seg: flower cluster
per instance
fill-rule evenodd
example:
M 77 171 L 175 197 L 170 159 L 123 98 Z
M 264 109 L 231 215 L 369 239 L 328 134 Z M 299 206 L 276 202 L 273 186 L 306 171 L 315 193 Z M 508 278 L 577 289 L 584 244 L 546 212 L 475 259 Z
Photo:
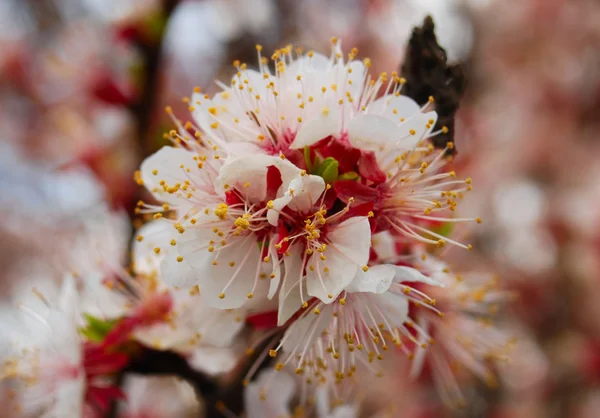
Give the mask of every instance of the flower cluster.
M 337 395 L 339 384 L 352 381 L 356 373 L 384 373 L 377 361 L 394 351 L 419 360 L 412 371 L 416 372 L 434 338 L 482 338 L 466 321 L 475 322 L 482 305 L 498 297 L 490 284 L 461 282 L 461 291 L 456 291 L 456 279 L 432 254 L 449 245 L 471 250 L 471 245 L 449 238 L 450 225 L 461 222 L 482 222 L 479 218 L 454 217 L 456 205 L 471 188 L 471 178 L 461 179 L 448 167 L 455 149 L 451 142 L 443 149 L 435 149 L 430 138 L 447 131 L 444 126 L 436 132 L 435 98 L 421 105 L 401 94 L 405 80 L 396 74 L 369 75 L 370 59 L 358 60 L 355 48 L 344 58 L 339 40 L 333 37 L 330 57 L 288 46 L 274 52 L 270 60 L 262 54 L 262 47 L 257 45 L 259 70 L 248 69 L 246 63 L 234 62 L 237 71 L 229 84 L 219 83 L 222 91 L 211 97 L 197 88 L 186 101 L 193 120 L 181 121 L 167 108 L 177 128 L 165 135 L 172 143 L 145 160 L 135 179 L 149 191 L 158 204 L 139 202 L 137 212 L 155 217 L 147 228 L 162 230 L 159 235 L 139 230 L 137 243 L 152 242 L 144 248 L 147 260 L 159 266 L 161 280 L 170 288 L 198 295 L 203 306 L 237 316 L 258 327 L 277 327 L 285 332 L 259 358 L 273 357 L 276 371 L 287 369 L 302 376 L 302 403 L 307 403 L 317 383 L 325 384 Z M 483 378 L 491 374 L 485 364 L 492 353 L 501 351 L 508 344 L 505 338 L 479 340 L 481 347 L 452 344 L 448 350 Z M 460 317 L 455 321 L 443 321 L 445 310 Z M 253 367 L 247 377 L 248 384 L 257 368 Z
M 370 60 L 357 61 L 354 48 L 345 60 L 339 41 L 334 38 L 330 57 L 288 46 L 275 52 L 269 61 L 257 45 L 258 71 L 236 61 L 236 74 L 213 98 L 196 88 L 187 101 L 193 120 L 181 121 L 167 108 L 177 128 L 165 135 L 172 143 L 146 159 L 134 177 L 151 195 L 147 202 L 139 201 L 134 211 L 148 222 L 136 229 L 129 269 L 122 268 L 121 252 L 129 238 L 120 217 L 101 205 L 81 219 L 73 247 L 52 277 L 36 271 L 36 288 L 19 296 L 9 308 L 0 310 L 0 330 L 3 368 L 0 377 L 0 397 L 7 396 L 9 409 L 16 416 L 103 416 L 113 403 L 127 398 L 128 403 L 117 408 L 120 417 L 171 417 L 199 407 L 190 400 L 191 387 L 168 378 L 150 379 L 129 376 L 166 370 L 165 358 L 184 369 L 166 371 L 189 380 L 201 374 L 207 386 L 193 382 L 200 391 L 213 385 L 207 377 L 231 371 L 245 351 L 253 359 L 239 378 L 244 384 L 246 409 L 249 418 L 309 414 L 320 416 L 358 416 L 360 384 L 368 377 L 386 377 L 386 370 L 407 369 L 406 378 L 428 370 L 448 404 L 459 405 L 464 401 L 453 372 L 457 363 L 491 384 L 495 383 L 494 360 L 505 360 L 512 339 L 490 326 L 489 318 L 510 295 L 498 289 L 496 281 L 484 274 L 454 275 L 444 259 L 446 249 L 469 250 L 472 246 L 451 237 L 452 225 L 482 220 L 455 216 L 456 206 L 471 187 L 471 179 L 458 177 L 450 165 L 455 151 L 452 142 L 439 150 L 430 139 L 448 130 L 436 130 L 435 98 L 421 105 L 401 93 L 406 80 L 395 74 L 369 75 Z M 225 416 L 236 416 L 220 401 L 215 407 Z M 260 370 L 269 362 L 272 370 Z

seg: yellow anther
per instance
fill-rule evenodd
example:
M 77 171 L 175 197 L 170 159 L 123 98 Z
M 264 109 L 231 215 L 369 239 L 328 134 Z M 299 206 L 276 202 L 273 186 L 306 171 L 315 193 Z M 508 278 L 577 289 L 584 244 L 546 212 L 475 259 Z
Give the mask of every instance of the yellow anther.
M 179 256 L 176 258 L 177 262 L 181 262 L 183 261 L 183 257 L 181 256 Z

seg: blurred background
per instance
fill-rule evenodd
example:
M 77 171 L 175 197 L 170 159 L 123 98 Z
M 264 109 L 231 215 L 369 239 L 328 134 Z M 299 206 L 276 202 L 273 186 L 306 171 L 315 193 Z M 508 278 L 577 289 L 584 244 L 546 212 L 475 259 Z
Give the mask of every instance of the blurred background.
M 457 165 L 462 175 L 473 177 L 475 188 L 461 210 L 483 217 L 484 224 L 470 232 L 475 251 L 452 260 L 462 269 L 496 271 L 507 287 L 521 294 L 503 319 L 511 325 L 521 342 L 515 354 L 517 367 L 508 367 L 500 388 L 492 390 L 474 381 L 466 392 L 469 400 L 465 410 L 430 413 L 423 407 L 408 408 L 397 416 L 526 417 L 566 417 L 587 418 L 600 417 L 600 241 L 600 8 L 598 0 L 144 0 L 0 0 L 0 296 L 5 297 L 22 277 L 55 267 L 78 228 L 75 214 L 102 200 L 131 214 L 141 192 L 132 177 L 142 159 L 166 143 L 163 134 L 173 126 L 163 110 L 167 104 L 185 121 L 188 107 L 182 100 L 197 85 L 209 93 L 216 91 L 215 79 L 229 80 L 235 59 L 255 65 L 255 43 L 261 43 L 267 51 L 291 43 L 326 52 L 332 35 L 341 37 L 345 51 L 357 46 L 360 58 L 371 57 L 374 72 L 399 70 L 412 28 L 428 14 L 434 18 L 439 43 L 447 50 L 449 61 L 463 63 L 469 84 L 457 116 Z M 427 380 L 413 384 L 392 382 L 397 391 L 430 391 Z

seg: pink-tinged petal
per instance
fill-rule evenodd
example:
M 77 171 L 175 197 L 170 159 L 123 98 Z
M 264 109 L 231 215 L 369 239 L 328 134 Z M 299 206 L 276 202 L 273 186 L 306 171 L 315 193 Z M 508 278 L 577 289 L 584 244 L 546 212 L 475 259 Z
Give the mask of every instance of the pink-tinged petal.
M 368 109 L 368 113 L 378 115 L 389 119 L 397 123 L 403 122 L 405 120 L 420 112 L 420 106 L 412 99 L 406 96 L 401 95 L 397 96 L 393 95 L 388 95 L 378 99 L 371 104 Z
M 217 190 L 221 190 L 223 193 L 231 188 L 235 188 L 248 202 L 265 202 L 267 195 L 267 173 L 270 166 L 277 168 L 281 175 L 281 180 L 283 185 L 287 185 L 301 170 L 288 161 L 284 160 L 277 156 L 261 155 L 259 154 L 234 158 L 230 160 L 221 167 L 220 173 L 215 182 Z M 282 185 L 278 192 L 278 196 L 283 195 Z
M 277 324 L 281 326 L 287 322 L 302 306 L 302 299 L 300 293 L 300 285 L 305 286 L 305 281 L 302 279 L 304 275 L 302 245 L 296 244 L 289 249 L 289 255 L 284 257 L 284 273 L 283 282 L 279 294 L 279 306 Z M 304 299 L 307 299 L 307 290 L 303 288 Z
M 348 141 L 354 147 L 366 151 L 371 151 L 379 153 L 389 152 L 396 148 L 396 142 L 402 137 L 398 129 L 398 124 L 384 117 L 376 115 L 359 115 L 349 121 L 347 127 Z
M 379 184 L 385 182 L 387 179 L 386 175 L 379 167 L 375 154 L 372 152 L 365 152 L 361 157 L 358 163 L 359 172 L 360 176 L 374 183 Z
M 405 282 L 418 282 L 441 287 L 445 287 L 446 286 L 442 283 L 424 275 L 417 270 L 413 268 L 405 266 L 395 266 L 396 273 L 395 275 L 394 282 L 398 283 Z
M 359 268 L 352 282 L 344 289 L 349 292 L 359 292 L 382 293 L 387 291 L 391 285 L 396 274 L 395 266 L 391 265 L 377 265 L 379 266 L 370 267 L 366 272 Z
M 429 343 L 426 336 L 429 334 L 429 324 L 426 318 L 422 316 L 418 320 L 418 324 L 424 332 L 419 334 L 417 337 L 418 344 L 415 345 L 414 357 L 411 365 L 410 372 L 410 377 L 414 379 L 418 377 L 421 373 L 424 366 L 428 348 L 423 348 L 421 344 L 426 344 L 427 347 Z
M 173 186 L 177 183 L 183 185 L 184 181 L 188 179 L 184 170 L 186 168 L 193 168 L 197 166 L 197 162 L 193 160 L 194 154 L 182 148 L 178 148 L 166 146 L 144 160 L 140 168 L 141 176 L 145 186 L 157 200 L 173 204 L 182 203 L 188 203 L 181 191 L 178 191 L 172 194 L 164 190 L 160 183 L 163 179 L 168 186 Z M 181 169 L 182 164 L 185 167 Z
M 329 111 L 318 114 L 314 119 L 304 122 L 298 131 L 294 140 L 289 147 L 295 149 L 300 149 L 306 146 L 310 146 L 329 136 L 337 136 L 341 130 L 341 113 L 336 109 L 329 109 Z

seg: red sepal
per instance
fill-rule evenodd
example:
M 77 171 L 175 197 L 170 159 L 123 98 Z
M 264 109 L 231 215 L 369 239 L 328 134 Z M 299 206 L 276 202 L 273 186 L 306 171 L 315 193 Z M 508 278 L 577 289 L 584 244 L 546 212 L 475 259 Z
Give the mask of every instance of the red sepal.
M 334 183 L 334 189 L 338 198 L 343 202 L 347 203 L 350 197 L 353 197 L 357 203 L 371 202 L 375 204 L 380 200 L 381 194 L 378 190 L 352 180 L 340 180 L 335 182 Z
M 375 154 L 372 152 L 364 152 L 358 163 L 359 170 L 359 174 L 364 178 L 369 180 L 374 183 L 378 184 L 386 182 L 386 176 L 384 172 L 378 167 L 376 160 Z
M 252 326 L 257 329 L 271 329 L 277 327 L 278 314 L 276 310 L 267 312 L 249 315 L 246 319 L 246 323 L 250 324 Z

